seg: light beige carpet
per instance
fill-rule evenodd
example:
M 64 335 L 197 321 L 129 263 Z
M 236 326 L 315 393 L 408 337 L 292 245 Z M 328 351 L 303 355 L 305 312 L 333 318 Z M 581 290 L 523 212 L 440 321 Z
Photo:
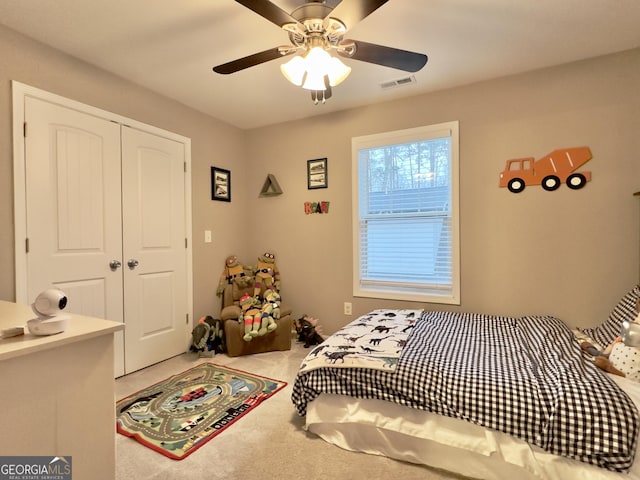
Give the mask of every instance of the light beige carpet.
M 200 363 L 209 361 L 288 382 L 288 386 L 183 461 L 171 460 L 141 445 L 133 439 L 116 434 L 116 454 L 117 480 L 223 479 L 228 480 L 260 479 L 299 480 L 332 479 L 369 480 L 381 478 L 395 478 L 403 480 L 445 480 L 462 478 L 449 473 L 377 456 L 346 451 L 328 443 L 302 429 L 303 419 L 297 416 L 290 398 L 292 385 L 299 365 L 308 351 L 295 341 L 291 351 L 266 353 L 234 358 L 219 354 L 210 359 L 199 359 L 195 353 L 187 353 L 116 380 L 116 398 L 119 399 Z

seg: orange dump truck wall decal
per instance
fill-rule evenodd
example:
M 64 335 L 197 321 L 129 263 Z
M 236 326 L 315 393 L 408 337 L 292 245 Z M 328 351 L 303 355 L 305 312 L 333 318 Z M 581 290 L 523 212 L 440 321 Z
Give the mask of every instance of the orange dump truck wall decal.
M 585 171 L 576 171 L 593 157 L 588 147 L 574 147 L 556 150 L 535 161 L 533 157 L 507 160 L 505 168 L 500 174 L 499 187 L 507 187 L 512 193 L 521 193 L 527 185 L 541 185 L 545 190 L 550 191 L 556 190 L 563 182 L 571 189 L 577 190 L 585 186 L 586 182 L 591 181 L 591 172 Z

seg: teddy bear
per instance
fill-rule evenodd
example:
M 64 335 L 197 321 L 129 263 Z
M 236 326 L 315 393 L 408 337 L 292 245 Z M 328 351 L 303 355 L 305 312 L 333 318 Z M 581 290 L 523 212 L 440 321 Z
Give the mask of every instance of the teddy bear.
M 255 276 L 254 295 L 256 298 L 260 296 L 261 290 L 264 284 L 265 289 L 272 288 L 279 292 L 280 288 L 279 272 L 275 260 L 275 256 L 271 253 L 267 252 L 258 258 L 258 262 L 255 271 Z
M 244 323 L 245 331 L 245 335 L 243 336 L 243 340 L 250 341 L 255 337 L 259 335 L 259 330 L 261 326 L 262 318 L 262 314 L 261 310 L 258 306 L 260 301 L 246 293 L 239 299 L 239 305 L 241 309 L 241 314 L 240 318 Z
M 280 296 L 277 291 L 269 288 L 265 292 L 261 312 L 262 310 L 262 316 L 261 327 L 259 331 L 259 335 L 264 335 L 275 330 L 278 326 L 274 319 L 280 318 Z
M 238 284 L 241 287 L 246 287 L 251 279 L 251 275 L 247 273 L 246 267 L 239 263 L 236 255 L 229 255 L 225 261 L 225 266 L 220 276 L 218 288 L 216 292 L 217 296 L 221 296 L 223 293 L 226 285 L 230 285 L 234 282 Z

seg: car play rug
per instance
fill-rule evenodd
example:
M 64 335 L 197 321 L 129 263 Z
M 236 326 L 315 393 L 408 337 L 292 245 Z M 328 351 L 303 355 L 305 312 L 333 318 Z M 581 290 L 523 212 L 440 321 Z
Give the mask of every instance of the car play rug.
M 286 386 L 286 382 L 274 380 L 211 363 L 203 363 L 180 374 L 171 377 L 125 398 L 116 403 L 117 432 L 132 437 L 144 445 L 172 459 L 180 460 L 185 458 L 277 392 Z

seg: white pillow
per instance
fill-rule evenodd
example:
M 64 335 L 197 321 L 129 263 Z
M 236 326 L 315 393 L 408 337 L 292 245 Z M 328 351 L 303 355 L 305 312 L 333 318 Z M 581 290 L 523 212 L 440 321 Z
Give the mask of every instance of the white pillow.
M 626 378 L 633 381 L 640 381 L 640 348 L 627 346 L 623 342 L 618 342 L 614 344 L 609 356 L 609 359 L 613 366 L 625 374 Z

